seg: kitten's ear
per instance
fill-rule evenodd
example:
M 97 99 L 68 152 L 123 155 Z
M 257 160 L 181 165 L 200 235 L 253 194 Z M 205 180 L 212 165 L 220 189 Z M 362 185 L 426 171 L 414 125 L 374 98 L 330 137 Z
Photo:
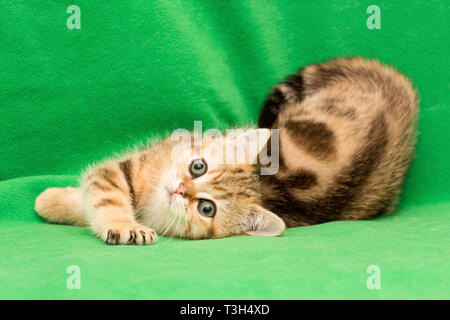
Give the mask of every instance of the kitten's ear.
M 246 234 L 256 236 L 278 236 L 282 234 L 286 228 L 284 221 L 278 216 L 270 211 L 265 209 L 260 206 L 256 205 L 251 207 L 250 216 L 249 214 L 248 221 L 247 229 L 245 232 Z
M 258 156 L 261 151 L 265 146 L 271 135 L 270 129 L 262 128 L 258 128 L 256 129 L 249 129 L 245 130 L 239 129 L 227 134 L 226 144 L 227 152 L 232 151 L 235 156 L 236 163 L 245 163 L 256 164 Z M 241 154 L 242 151 L 247 154 Z

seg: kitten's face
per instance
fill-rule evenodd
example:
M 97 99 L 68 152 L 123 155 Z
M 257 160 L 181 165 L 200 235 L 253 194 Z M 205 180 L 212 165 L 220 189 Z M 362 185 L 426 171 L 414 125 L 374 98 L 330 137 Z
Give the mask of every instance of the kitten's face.
M 228 151 L 217 152 L 219 146 L 232 146 L 237 141 L 229 137 L 224 137 L 217 141 L 204 141 L 198 150 L 194 151 L 190 144 L 186 142 L 171 151 L 171 156 L 166 165 L 161 168 L 160 177 L 149 202 L 151 214 L 149 223 L 160 234 L 179 237 L 196 239 L 207 238 L 219 238 L 233 235 L 246 234 L 276 236 L 284 231 L 285 225 L 279 217 L 260 206 L 260 187 L 255 164 L 248 163 L 255 162 L 257 153 L 263 146 L 254 149 L 256 154 L 248 154 L 245 158 L 245 163 L 225 163 L 224 155 Z

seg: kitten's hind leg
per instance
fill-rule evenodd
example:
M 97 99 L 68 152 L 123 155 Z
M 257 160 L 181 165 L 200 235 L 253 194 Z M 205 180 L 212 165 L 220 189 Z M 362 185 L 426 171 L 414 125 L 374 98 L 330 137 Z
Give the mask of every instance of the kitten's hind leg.
M 41 217 L 50 222 L 62 224 L 66 224 L 84 226 L 88 225 L 85 212 L 82 203 L 82 189 L 69 187 L 67 188 L 48 188 L 38 196 L 35 202 L 35 210 Z
M 284 106 L 300 102 L 303 98 L 303 81 L 301 73 L 301 69 L 299 72 L 286 78 L 286 80 L 273 88 L 266 99 L 260 113 L 258 123 L 258 127 L 265 128 L 272 128 L 276 121 L 279 113 L 281 112 Z

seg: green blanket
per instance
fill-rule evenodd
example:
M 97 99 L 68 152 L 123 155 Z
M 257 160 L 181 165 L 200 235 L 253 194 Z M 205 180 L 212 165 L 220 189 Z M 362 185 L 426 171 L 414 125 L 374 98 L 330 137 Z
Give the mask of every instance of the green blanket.
M 449 264 L 450 250 L 450 131 L 447 126 L 450 113 L 449 82 L 449 7 L 447 1 L 343 1 L 242 1 L 197 0 L 187 1 L 65 1 L 2 0 L 0 12 L 0 147 L 0 299 L 86 299 L 94 298 L 203 299 L 394 298 L 450 298 Z M 267 238 L 243 236 L 217 240 L 192 241 L 162 238 L 155 245 L 144 247 L 104 245 L 86 228 L 46 224 L 33 212 L 34 198 L 47 187 L 76 185 L 77 175 L 86 165 L 152 136 L 160 135 L 177 128 L 192 129 L 194 120 L 203 120 L 203 128 L 224 128 L 256 122 L 260 106 L 271 87 L 302 65 L 326 60 L 331 57 L 351 55 L 375 57 L 398 68 L 412 79 L 421 97 L 419 149 L 405 184 L 399 208 L 394 215 L 370 221 L 335 222 L 314 226 L 289 229 L 279 238 Z M 73 13 L 66 9 L 75 3 L 81 9 L 81 29 L 68 29 L 67 22 Z M 368 29 L 367 20 L 374 12 L 366 9 L 374 3 L 380 7 L 381 29 Z M 70 284 L 79 273 L 80 289 L 73 288 Z

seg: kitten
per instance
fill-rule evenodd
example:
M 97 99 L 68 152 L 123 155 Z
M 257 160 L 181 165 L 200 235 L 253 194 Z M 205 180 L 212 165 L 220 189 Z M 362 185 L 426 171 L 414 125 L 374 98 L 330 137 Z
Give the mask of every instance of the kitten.
M 397 204 L 401 186 L 414 153 L 416 134 L 417 98 L 410 82 L 395 70 L 376 61 L 354 58 L 334 60 L 328 63 L 308 66 L 273 89 L 262 108 L 258 127 L 279 129 L 279 145 L 271 143 L 269 129 L 258 129 L 259 136 L 249 134 L 251 130 L 213 140 L 202 141 L 199 151 L 192 147 L 191 137 L 180 144 L 169 138 L 140 151 L 132 152 L 117 160 L 112 159 L 90 169 L 83 175 L 79 188 L 49 188 L 36 198 L 35 209 L 40 216 L 51 222 L 88 226 L 103 240 L 110 244 L 131 244 L 144 245 L 154 242 L 158 234 L 194 239 L 217 238 L 241 234 L 278 236 L 288 227 L 307 225 L 336 220 L 365 219 L 391 213 Z M 217 151 L 218 145 L 224 145 L 237 150 L 236 139 L 247 139 L 258 148 L 248 148 L 248 163 L 227 164 Z M 260 175 L 254 162 L 265 144 L 272 153 L 279 152 L 279 171 L 274 175 Z
M 416 93 L 409 80 L 391 67 L 383 65 L 377 61 L 359 58 L 341 59 L 307 66 L 272 89 L 261 111 L 258 126 L 266 128 L 279 129 L 280 142 L 279 155 L 280 169 L 276 175 L 261 176 L 263 206 L 282 217 L 288 227 L 316 224 L 336 220 L 368 219 L 392 213 L 398 201 L 401 186 L 415 151 L 418 104 Z
M 193 133 L 181 141 L 168 138 L 142 150 L 132 152 L 117 160 L 109 160 L 88 170 L 83 176 L 79 188 L 49 188 L 39 195 L 35 203 L 35 211 L 49 222 L 89 226 L 98 237 L 109 244 L 125 244 L 144 245 L 153 243 L 157 238 L 157 234 L 193 239 L 216 238 L 244 234 L 266 236 L 277 236 L 286 229 L 283 220 L 261 206 L 260 187 L 256 163 L 259 152 L 265 145 L 270 134 L 268 129 L 251 129 L 227 135 L 218 139 L 203 139 L 197 149 L 193 143 Z M 230 150 L 235 152 L 243 138 L 250 144 L 258 148 L 248 148 L 247 158 L 242 161 L 224 161 L 223 155 Z M 218 152 L 218 146 L 224 147 L 224 153 Z

